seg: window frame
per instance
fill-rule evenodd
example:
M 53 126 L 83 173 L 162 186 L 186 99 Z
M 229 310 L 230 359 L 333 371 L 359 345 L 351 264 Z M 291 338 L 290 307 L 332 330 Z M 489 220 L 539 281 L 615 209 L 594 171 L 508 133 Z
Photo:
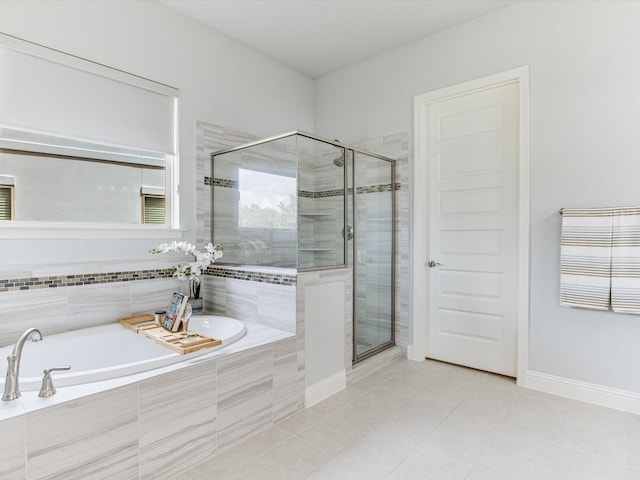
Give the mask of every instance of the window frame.
M 0 229 L 0 239 L 167 239 L 175 239 L 182 238 L 184 229 L 180 228 L 179 207 L 179 162 L 178 123 L 179 91 L 172 87 L 78 57 L 61 52 L 8 35 L 0 33 L 0 49 L 15 49 L 46 59 L 52 62 L 78 69 L 165 95 L 173 99 L 173 137 L 171 141 L 174 147 L 172 152 L 164 152 L 165 158 L 166 221 L 165 225 L 86 222 L 68 222 L 12 221 L 2 222 Z M 13 218 L 15 218 L 15 195 L 12 200 Z M 11 125 L 0 125 L 6 127 L 15 128 Z

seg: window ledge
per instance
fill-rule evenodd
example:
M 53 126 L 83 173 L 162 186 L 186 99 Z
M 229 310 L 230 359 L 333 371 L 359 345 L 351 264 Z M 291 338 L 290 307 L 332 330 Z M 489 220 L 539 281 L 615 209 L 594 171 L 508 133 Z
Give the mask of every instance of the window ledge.
M 0 221 L 0 239 L 131 239 L 177 239 L 182 238 L 184 230 L 164 227 L 118 224 L 78 224 L 72 223 Z

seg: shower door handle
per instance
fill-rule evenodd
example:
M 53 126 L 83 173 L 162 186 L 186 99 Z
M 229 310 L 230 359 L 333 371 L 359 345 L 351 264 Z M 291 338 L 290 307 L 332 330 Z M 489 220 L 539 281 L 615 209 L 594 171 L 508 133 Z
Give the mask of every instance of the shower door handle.
M 426 264 L 429 268 L 433 268 L 437 266 L 442 266 L 442 264 L 433 260 L 429 260 Z

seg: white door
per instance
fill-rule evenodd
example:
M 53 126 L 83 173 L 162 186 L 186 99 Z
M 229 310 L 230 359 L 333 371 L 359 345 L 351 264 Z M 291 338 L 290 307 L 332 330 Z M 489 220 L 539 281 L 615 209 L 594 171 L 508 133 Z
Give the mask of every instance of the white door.
M 428 207 L 429 263 L 426 267 L 429 278 L 427 357 L 516 377 L 517 364 L 518 224 L 519 100 L 518 83 L 510 83 L 435 102 L 426 107 L 426 140 L 429 196 Z

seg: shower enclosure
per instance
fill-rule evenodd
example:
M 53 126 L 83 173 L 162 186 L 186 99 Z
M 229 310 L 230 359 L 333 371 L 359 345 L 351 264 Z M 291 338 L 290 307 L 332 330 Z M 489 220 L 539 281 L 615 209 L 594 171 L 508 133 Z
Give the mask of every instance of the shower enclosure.
M 292 132 L 217 152 L 212 154 L 212 238 L 224 246 L 224 262 L 229 264 L 295 268 L 300 272 L 349 267 L 353 274 L 354 310 L 353 361 L 357 362 L 394 344 L 394 254 L 395 160 L 334 141 L 301 132 Z

